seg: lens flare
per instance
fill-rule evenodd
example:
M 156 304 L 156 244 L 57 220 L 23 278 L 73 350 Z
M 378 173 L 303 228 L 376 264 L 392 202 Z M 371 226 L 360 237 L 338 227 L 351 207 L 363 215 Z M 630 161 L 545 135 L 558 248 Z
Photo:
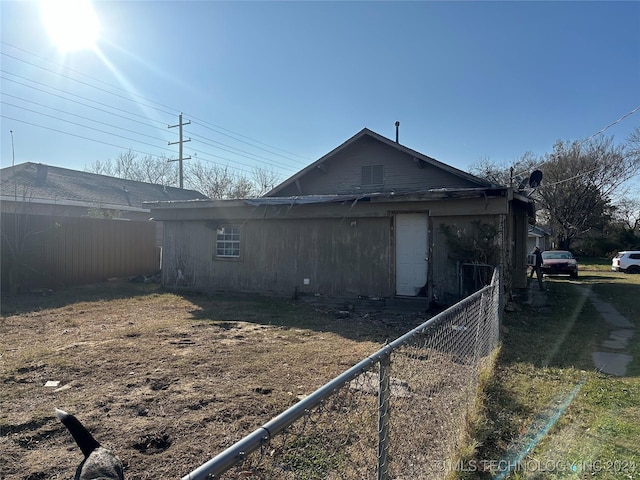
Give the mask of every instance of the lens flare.
M 97 14 L 89 0 L 43 0 L 40 4 L 40 9 L 43 22 L 48 35 L 59 50 L 67 52 L 90 49 L 94 49 L 100 33 L 100 26 Z

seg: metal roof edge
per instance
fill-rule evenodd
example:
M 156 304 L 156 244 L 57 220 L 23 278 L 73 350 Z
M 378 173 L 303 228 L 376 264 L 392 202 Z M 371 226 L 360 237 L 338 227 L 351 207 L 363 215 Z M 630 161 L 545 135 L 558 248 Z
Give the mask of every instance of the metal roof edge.
M 21 196 L 16 200 L 15 196 L 4 195 L 0 195 L 0 202 L 5 202 L 29 204 L 46 205 L 71 206 L 93 208 L 101 208 L 115 210 L 138 212 L 150 212 L 149 209 L 142 208 L 117 204 L 105 204 L 98 202 L 92 202 L 72 200 L 63 200 L 35 198 L 29 198 L 23 200 Z
M 450 197 L 462 197 L 485 196 L 489 193 L 502 195 L 508 191 L 507 187 L 497 186 L 489 187 L 453 188 L 441 188 L 418 191 L 400 192 L 380 192 L 298 196 L 280 197 L 264 197 L 252 198 L 219 200 L 182 200 L 145 202 L 142 204 L 152 209 L 209 208 L 226 207 L 230 208 L 247 206 L 292 205 L 305 205 L 331 203 L 361 200 L 368 200 L 380 202 L 387 200 L 400 201 L 404 199 L 408 201 L 418 201 L 422 199 L 438 199 Z

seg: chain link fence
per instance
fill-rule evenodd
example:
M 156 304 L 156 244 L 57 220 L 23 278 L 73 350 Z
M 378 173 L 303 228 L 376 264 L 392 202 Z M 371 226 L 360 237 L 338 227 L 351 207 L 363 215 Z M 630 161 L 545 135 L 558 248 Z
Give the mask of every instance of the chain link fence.
M 490 284 L 395 340 L 342 374 L 183 478 L 193 480 L 206 478 L 263 480 L 361 479 L 402 480 L 447 478 L 453 468 L 468 426 L 468 415 L 474 407 L 479 377 L 498 341 L 501 302 L 499 270 L 495 270 Z

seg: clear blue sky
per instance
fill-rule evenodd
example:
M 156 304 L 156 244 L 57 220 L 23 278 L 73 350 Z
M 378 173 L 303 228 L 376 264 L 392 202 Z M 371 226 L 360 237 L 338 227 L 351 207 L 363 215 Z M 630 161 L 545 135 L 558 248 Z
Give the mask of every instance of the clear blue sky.
M 185 154 L 247 173 L 256 166 L 269 168 L 284 178 L 322 156 L 365 127 L 391 138 L 395 136 L 394 121 L 400 121 L 400 143 L 463 170 L 482 158 L 509 163 L 528 151 L 541 155 L 550 151 L 555 140 L 578 140 L 590 136 L 640 105 L 640 2 L 315 2 L 99 1 L 93 4 L 102 29 L 95 49 L 61 53 L 43 27 L 39 2 L 1 1 L 1 167 L 12 165 L 10 129 L 14 135 L 15 163 L 39 162 L 81 170 L 97 160 L 113 159 L 125 150 L 177 158 L 177 128 L 169 129 L 184 112 L 185 128 Z M 606 131 L 620 143 L 640 122 L 640 110 Z

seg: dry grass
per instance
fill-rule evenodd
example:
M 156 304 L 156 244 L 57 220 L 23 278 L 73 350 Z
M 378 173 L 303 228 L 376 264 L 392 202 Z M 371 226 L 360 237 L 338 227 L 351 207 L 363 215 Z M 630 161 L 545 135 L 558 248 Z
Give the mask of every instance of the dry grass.
M 55 406 L 76 414 L 104 445 L 114 450 L 124 460 L 127 479 L 180 478 L 277 414 L 379 348 L 381 344 L 426 320 L 416 315 L 396 316 L 373 311 L 352 312 L 347 318 L 337 318 L 334 309 L 301 302 L 251 296 L 241 297 L 186 295 L 164 292 L 158 286 L 126 283 L 112 283 L 75 289 L 47 296 L 32 295 L 3 300 L 0 321 L 2 383 L 0 397 L 0 479 L 46 479 L 71 478 L 82 456 L 67 432 L 54 417 Z M 44 387 L 46 381 L 60 381 L 58 388 Z

